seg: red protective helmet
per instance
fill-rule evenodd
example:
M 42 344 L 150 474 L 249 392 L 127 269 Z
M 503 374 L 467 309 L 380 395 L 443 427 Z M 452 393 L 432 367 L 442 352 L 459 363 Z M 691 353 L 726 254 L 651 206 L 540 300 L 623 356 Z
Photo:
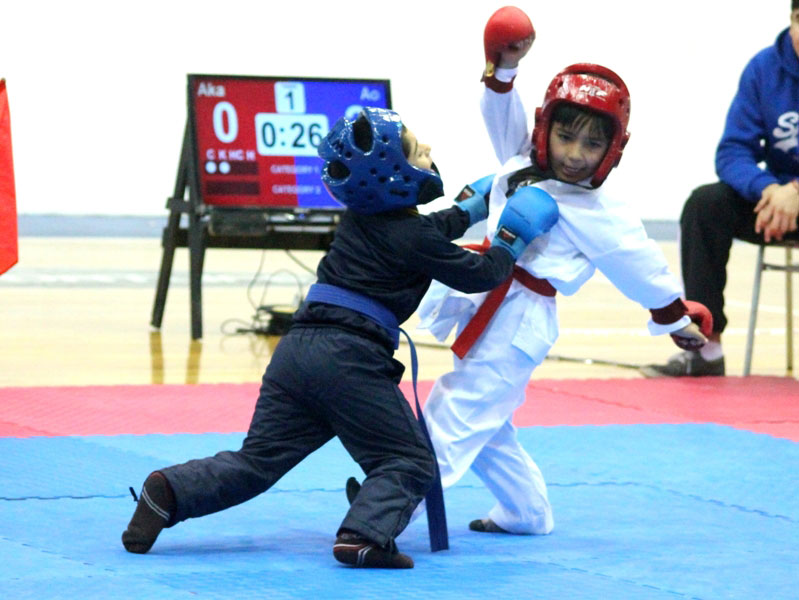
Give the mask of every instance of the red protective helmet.
M 591 187 L 599 187 L 608 175 L 611 169 L 618 165 L 621 158 L 623 149 L 629 140 L 630 134 L 627 130 L 630 114 L 630 95 L 625 83 L 615 72 L 602 66 L 588 63 L 578 63 L 565 68 L 553 79 L 547 89 L 542 106 L 536 109 L 532 141 L 535 148 L 533 158 L 539 168 L 546 171 L 549 167 L 548 156 L 548 139 L 553 111 L 560 103 L 567 103 L 587 108 L 593 111 L 610 117 L 614 124 L 614 134 L 605 156 L 591 179 Z

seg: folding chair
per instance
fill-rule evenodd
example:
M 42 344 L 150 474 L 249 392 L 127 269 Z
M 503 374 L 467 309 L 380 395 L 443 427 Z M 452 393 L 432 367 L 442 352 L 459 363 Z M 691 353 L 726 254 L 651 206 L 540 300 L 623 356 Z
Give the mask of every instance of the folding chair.
M 799 272 L 799 263 L 795 264 L 792 261 L 792 250 L 799 247 L 799 241 L 792 240 L 758 244 L 758 253 L 756 262 L 749 323 L 747 337 L 743 375 L 747 376 L 750 374 L 761 281 L 763 270 L 783 271 L 786 275 L 786 369 L 788 374 L 793 374 L 793 320 L 792 273 Z M 785 260 L 784 264 L 765 262 L 764 256 L 766 247 L 780 247 L 785 249 Z

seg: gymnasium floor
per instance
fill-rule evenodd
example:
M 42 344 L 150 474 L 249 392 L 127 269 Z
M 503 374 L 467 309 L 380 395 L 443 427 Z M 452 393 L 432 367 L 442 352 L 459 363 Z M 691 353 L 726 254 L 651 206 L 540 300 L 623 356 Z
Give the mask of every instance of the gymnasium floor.
M 785 370 L 783 276 L 765 274 L 752 377 L 740 378 L 755 249 L 744 244 L 733 247 L 728 298 L 729 327 L 724 337 L 729 377 L 692 380 L 645 380 L 632 366 L 661 361 L 676 350 L 667 339 L 649 337 L 645 328 L 647 313 L 621 296 L 599 275 L 574 297 L 560 299 L 561 338 L 528 386 L 528 401 L 514 418 L 522 440 L 545 474 L 557 522 L 553 534 L 537 537 L 469 533 L 466 524 L 491 508 L 491 497 L 472 474 L 446 493 L 451 550 L 430 554 L 424 517 L 413 524 L 398 539 L 399 548 L 415 557 L 416 569 L 402 572 L 358 571 L 338 565 L 330 554 L 334 533 L 346 509 L 343 482 L 360 471 L 335 440 L 317 452 L 265 494 L 247 504 L 166 530 L 148 556 L 126 554 L 118 539 L 135 507 L 128 486 L 138 491 L 144 477 L 155 468 L 237 447 L 246 429 L 262 372 L 278 339 L 234 330 L 250 328 L 256 306 L 289 304 L 313 278 L 299 263 L 313 269 L 319 254 L 239 250 L 209 250 L 204 270 L 204 339 L 190 341 L 185 251 L 178 251 L 161 332 L 148 327 L 160 254 L 157 238 L 22 237 L 19 264 L 0 278 L 0 545 L 0 598 L 183 598 L 377 598 L 798 598 L 799 568 L 799 383 Z M 405 326 L 420 347 L 420 397 L 450 364 L 449 351 L 414 329 L 414 318 Z M 671 264 L 676 268 L 676 243 L 660 242 Z M 407 345 L 396 356 L 408 364 Z M 410 395 L 409 373 L 402 387 Z

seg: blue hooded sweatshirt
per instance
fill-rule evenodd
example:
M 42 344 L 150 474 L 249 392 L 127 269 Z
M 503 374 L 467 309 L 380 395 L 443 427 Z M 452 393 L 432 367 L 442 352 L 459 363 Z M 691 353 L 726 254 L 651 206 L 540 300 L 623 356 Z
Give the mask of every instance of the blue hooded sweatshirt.
M 763 50 L 753 57 L 742 73 L 738 90 L 729 110 L 723 135 L 716 152 L 716 170 L 720 179 L 730 185 L 743 197 L 752 202 L 758 201 L 764 188 L 773 183 L 782 184 L 799 177 L 799 58 L 794 50 L 787 28 L 779 34 L 774 45 Z M 765 160 L 765 170 L 757 165 Z

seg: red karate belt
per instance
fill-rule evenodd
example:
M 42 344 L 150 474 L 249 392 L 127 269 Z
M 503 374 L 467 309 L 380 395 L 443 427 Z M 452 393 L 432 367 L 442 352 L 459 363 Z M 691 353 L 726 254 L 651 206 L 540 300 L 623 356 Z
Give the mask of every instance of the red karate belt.
M 545 279 L 539 279 L 517 265 L 514 265 L 512 274 L 502 283 L 489 293 L 475 314 L 451 346 L 452 351 L 462 360 L 484 331 L 493 316 L 506 296 L 511 285 L 514 280 L 519 281 L 523 286 L 540 295 L 553 298 L 556 294 L 555 288 Z M 484 253 L 490 245 L 487 239 L 481 245 L 464 245 L 465 248 Z

